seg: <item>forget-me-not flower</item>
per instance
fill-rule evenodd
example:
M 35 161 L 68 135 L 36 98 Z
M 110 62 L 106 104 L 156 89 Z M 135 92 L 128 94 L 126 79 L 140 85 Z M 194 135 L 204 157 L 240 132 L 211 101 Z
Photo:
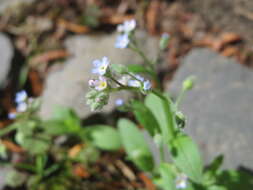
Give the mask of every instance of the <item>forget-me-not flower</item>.
M 176 179 L 175 184 L 176 182 L 176 188 L 179 189 L 183 189 L 187 187 L 187 179 L 188 179 L 186 175 L 182 173 L 183 174 L 179 174 Z
M 104 90 L 107 86 L 107 82 L 105 77 L 100 76 L 99 79 L 100 80 L 95 80 L 94 82 L 94 86 L 96 90 L 100 91 Z
M 20 102 L 19 104 L 18 102 L 17 109 L 16 107 L 17 112 L 25 112 L 26 111 L 28 106 L 26 102 Z
M 24 102 L 27 98 L 27 94 L 25 90 L 23 90 L 21 91 L 17 93 L 16 92 L 15 101 L 17 104 L 20 103 Z
M 130 42 L 128 34 L 123 34 L 121 35 L 120 35 L 116 38 L 115 47 L 118 48 L 122 49 L 127 48 Z
M 16 118 L 17 114 L 15 112 L 11 112 L 9 113 L 8 114 L 8 118 L 12 120 Z
M 109 59 L 106 57 L 104 57 L 100 60 L 94 60 L 93 62 L 94 68 L 92 69 L 92 73 L 95 74 L 104 75 L 107 71 L 107 69 L 110 63 Z
M 128 33 L 134 30 L 136 26 L 136 22 L 133 18 L 132 20 L 127 20 L 122 24 L 118 25 L 117 30 L 119 32 Z
M 128 82 L 128 86 L 135 87 L 141 87 L 142 83 L 143 81 L 144 83 L 144 78 L 139 75 L 134 75 L 136 79 L 129 80 Z
M 148 80 L 146 80 L 143 84 L 143 88 L 145 91 L 150 90 L 152 86 L 150 81 Z
M 124 100 L 122 99 L 118 99 L 115 101 L 115 105 L 118 106 L 122 106 L 124 104 Z

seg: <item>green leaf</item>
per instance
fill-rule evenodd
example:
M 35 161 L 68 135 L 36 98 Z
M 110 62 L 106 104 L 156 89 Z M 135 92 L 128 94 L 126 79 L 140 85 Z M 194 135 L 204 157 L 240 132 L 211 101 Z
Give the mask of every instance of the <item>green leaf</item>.
M 229 190 L 252 190 L 253 188 L 253 178 L 252 174 L 250 174 L 244 171 L 227 170 L 222 172 L 217 176 L 217 184 L 224 186 Z
M 27 178 L 27 176 L 26 175 L 13 169 L 9 171 L 6 176 L 6 185 L 7 185 L 14 188 L 21 186 L 25 181 Z
M 73 110 L 63 107 L 57 107 L 53 116 L 52 119 L 48 120 L 43 122 L 44 130 L 45 128 L 46 133 L 53 135 L 72 134 L 77 134 L 80 132 L 81 128 L 81 121 L 80 119 Z
M 136 73 L 152 73 L 152 72 L 142 65 L 138 64 L 130 64 L 126 66 L 128 67 L 127 68 L 129 72 Z
M 168 144 L 170 140 L 174 138 L 175 134 L 175 124 L 176 126 L 175 116 L 173 112 L 171 103 L 162 95 L 159 96 L 153 93 L 151 93 L 146 97 L 145 102 L 145 104 L 153 114 L 158 122 L 161 130 L 164 142 L 164 143 Z
M 118 150 L 121 146 L 121 141 L 119 133 L 117 130 L 109 126 L 103 125 L 98 125 L 96 126 L 92 126 L 88 132 L 88 134 L 92 143 L 93 144 L 99 148 L 105 150 Z
M 161 184 L 158 184 L 165 190 L 176 190 L 175 181 L 175 179 L 176 177 L 171 165 L 164 163 L 160 165 L 159 171 L 161 175 Z
M 126 73 L 127 69 L 127 67 L 123 65 L 119 64 L 111 64 L 110 67 L 113 71 L 117 73 L 122 74 Z
M 152 155 L 146 142 L 143 135 L 134 123 L 129 120 L 125 119 L 120 119 L 118 123 L 119 130 L 122 141 L 122 142 L 129 157 L 139 168 L 140 169 L 146 171 L 150 171 L 153 169 L 154 165 Z
M 196 145 L 192 140 L 191 138 L 185 135 L 180 135 L 173 139 L 169 145 L 169 149 L 171 153 L 172 158 L 176 166 L 192 180 L 197 183 L 201 183 L 202 181 L 202 176 L 203 164 L 201 156 Z
M 139 101 L 133 101 L 132 103 L 133 111 L 135 115 L 136 118 L 143 127 L 148 131 L 151 136 L 152 136 L 156 135 L 154 134 L 160 131 L 159 125 L 157 121 L 154 117 L 152 113 L 147 107 L 146 105 Z
M 214 186 L 207 187 L 209 188 L 206 190 L 228 190 L 226 187 L 214 185 Z

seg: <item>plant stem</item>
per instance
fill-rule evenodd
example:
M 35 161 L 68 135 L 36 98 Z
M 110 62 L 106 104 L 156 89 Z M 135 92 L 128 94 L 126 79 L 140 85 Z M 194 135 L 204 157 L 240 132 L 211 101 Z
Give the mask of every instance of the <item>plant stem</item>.
M 175 104 L 176 106 L 177 109 L 182 100 L 185 94 L 185 90 L 181 90 L 181 91 L 177 99 Z

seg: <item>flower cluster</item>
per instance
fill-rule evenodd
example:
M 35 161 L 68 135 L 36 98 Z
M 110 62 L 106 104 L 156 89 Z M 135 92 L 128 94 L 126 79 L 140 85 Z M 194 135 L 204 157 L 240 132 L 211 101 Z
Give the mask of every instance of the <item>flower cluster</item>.
M 133 73 L 126 66 L 115 64 L 111 64 L 109 59 L 106 56 L 101 59 L 93 60 L 92 65 L 93 63 L 92 74 L 98 75 L 97 79 L 93 79 L 89 80 L 88 84 L 91 89 L 86 96 L 87 100 L 87 104 L 90 106 L 93 111 L 101 108 L 108 103 L 110 93 L 122 90 L 133 90 L 145 94 L 149 90 L 150 90 L 152 86 L 150 81 L 145 79 L 141 76 Z M 133 33 L 136 26 L 136 20 L 129 20 L 118 26 L 117 30 L 121 33 L 117 38 L 115 46 L 117 48 L 125 48 L 129 45 L 130 41 L 130 37 Z M 124 101 L 120 99 L 115 102 L 117 106 L 122 106 L 124 103 Z
M 17 113 L 21 113 L 26 111 L 28 106 L 27 101 L 28 96 L 27 95 L 26 91 L 23 90 L 17 93 L 16 94 L 15 98 L 15 102 L 17 105 L 16 110 L 17 112 Z M 9 119 L 15 119 L 17 114 L 16 115 L 16 112 L 10 112 L 8 115 Z
M 89 86 L 91 90 L 86 96 L 87 100 L 87 104 L 90 105 L 92 110 L 97 110 L 101 108 L 108 103 L 109 97 L 110 92 L 114 91 L 139 89 L 143 93 L 151 89 L 151 83 L 149 80 L 145 80 L 142 76 L 134 74 L 128 71 L 126 67 L 113 64 L 112 65 L 107 57 L 103 57 L 101 60 L 97 60 L 93 61 L 93 66 L 92 73 L 98 75 L 98 79 L 92 79 L 88 81 Z M 122 70 L 124 70 L 124 75 L 121 75 Z M 121 105 L 121 101 L 116 104 Z M 119 68 L 121 69 L 114 69 Z
M 128 20 L 126 21 L 122 24 L 118 25 L 117 30 L 117 31 L 121 33 L 120 34 L 117 38 L 116 40 L 115 47 L 118 48 L 122 49 L 127 48 L 130 42 L 130 38 L 129 38 L 131 34 L 132 30 L 133 32 L 136 26 L 136 22 L 133 18 L 132 20 Z

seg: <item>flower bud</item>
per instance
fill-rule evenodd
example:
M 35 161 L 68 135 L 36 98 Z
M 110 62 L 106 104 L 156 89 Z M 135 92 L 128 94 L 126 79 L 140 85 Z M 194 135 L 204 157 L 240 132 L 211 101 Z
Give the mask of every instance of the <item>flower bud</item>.
M 191 90 L 192 89 L 194 85 L 195 77 L 193 76 L 188 77 L 186 80 L 183 81 L 183 89 L 184 91 L 189 90 Z
M 161 50 L 165 50 L 167 48 L 169 41 L 170 37 L 169 34 L 165 33 L 163 33 L 159 43 L 159 46 Z

